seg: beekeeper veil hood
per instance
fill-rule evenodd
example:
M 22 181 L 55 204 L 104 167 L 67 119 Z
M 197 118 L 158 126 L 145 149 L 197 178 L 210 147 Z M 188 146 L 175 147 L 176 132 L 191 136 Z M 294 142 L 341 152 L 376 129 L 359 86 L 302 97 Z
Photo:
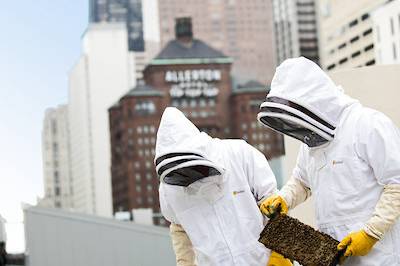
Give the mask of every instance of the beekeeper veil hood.
M 208 177 L 222 175 L 224 170 L 209 158 L 209 149 L 212 138 L 205 133 L 198 130 L 196 126 L 187 119 L 182 112 L 177 109 L 172 107 L 167 107 L 163 113 L 157 135 L 155 164 L 157 173 L 161 181 L 171 185 L 184 186 L 188 186 L 198 180 Z
M 265 125 L 275 130 L 300 140 L 310 147 L 317 147 L 333 139 L 342 113 L 345 108 L 357 101 L 344 94 L 343 90 L 340 86 L 336 86 L 330 78 L 313 62 L 303 57 L 287 59 L 277 68 L 271 84 L 271 89 L 267 97 L 265 102 L 261 104 L 258 120 Z

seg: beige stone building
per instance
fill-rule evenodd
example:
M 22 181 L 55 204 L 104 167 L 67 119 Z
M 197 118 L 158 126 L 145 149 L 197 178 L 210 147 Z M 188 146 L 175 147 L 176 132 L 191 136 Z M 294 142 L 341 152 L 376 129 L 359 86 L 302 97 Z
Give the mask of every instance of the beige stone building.
M 175 38 L 174 33 L 175 18 L 187 16 L 192 17 L 194 34 L 199 39 L 209 44 L 234 59 L 233 74 L 241 82 L 252 79 L 259 81 L 265 84 L 270 82 L 275 69 L 275 52 L 273 36 L 272 1 L 260 0 L 243 1 L 233 0 L 206 0 L 202 1 L 194 0 L 163 0 L 158 2 L 160 23 L 161 47 L 165 46 L 168 41 Z
M 374 47 L 373 30 L 372 20 L 370 16 L 371 13 L 386 2 L 386 0 L 359 0 L 355 1 L 337 0 L 320 0 L 319 3 L 320 45 L 320 58 L 321 66 L 327 70 L 332 70 L 373 65 L 376 63 Z

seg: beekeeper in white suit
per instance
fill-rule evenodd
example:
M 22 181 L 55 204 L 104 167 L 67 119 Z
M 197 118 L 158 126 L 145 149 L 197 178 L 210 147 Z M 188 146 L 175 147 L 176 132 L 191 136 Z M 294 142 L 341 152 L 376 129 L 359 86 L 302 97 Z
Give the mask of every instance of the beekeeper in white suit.
M 265 219 L 261 214 L 257 204 L 276 192 L 276 180 L 264 156 L 258 151 L 242 140 L 223 140 L 212 138 L 205 133 L 198 130 L 178 109 L 170 107 L 165 110 L 161 120 L 157 136 L 155 164 L 160 180 L 159 194 L 160 198 L 161 211 L 165 218 L 171 222 L 170 231 L 178 266 L 206 265 L 225 266 L 239 265 L 254 266 L 266 266 L 271 252 L 257 241 L 265 223 Z M 292 265 L 287 260 L 275 257 L 280 265 Z
M 358 101 L 344 94 L 342 89 L 338 86 L 314 63 L 301 57 L 284 61 L 277 69 L 266 101 L 262 104 L 258 118 L 261 123 L 284 134 L 291 136 L 303 142 L 292 177 L 278 194 L 267 199 L 261 205 L 262 212 L 267 213 L 273 212 L 280 204 L 282 211 L 293 208 L 313 194 L 315 203 L 317 225 L 319 229 L 340 241 L 338 249 L 345 251 L 346 265 L 379 266 L 400 265 L 400 226 L 398 220 L 400 212 L 400 134 L 398 128 L 382 113 L 362 106 Z

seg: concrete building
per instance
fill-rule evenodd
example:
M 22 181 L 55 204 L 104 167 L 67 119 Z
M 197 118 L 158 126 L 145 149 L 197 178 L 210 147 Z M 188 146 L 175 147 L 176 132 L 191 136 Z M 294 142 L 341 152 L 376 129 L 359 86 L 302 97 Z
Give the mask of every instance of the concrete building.
M 273 7 L 274 27 L 275 39 L 276 59 L 278 64 L 288 58 L 297 57 L 301 55 L 319 64 L 318 43 L 318 37 L 316 7 L 315 0 L 298 0 L 294 1 L 290 0 L 273 0 L 272 3 Z
M 141 225 L 130 222 L 125 222 L 94 216 L 38 207 L 32 207 L 24 209 L 27 266 L 97 266 L 101 265 L 124 266 L 151 266 L 160 265 L 171 266 L 176 265 L 168 229 L 160 227 Z
M 391 1 L 384 5 L 380 7 L 372 13 L 373 30 L 376 64 L 396 64 L 400 63 L 400 0 Z
M 112 215 L 111 192 L 111 175 L 110 170 L 111 166 L 108 108 L 120 98 L 133 84 L 129 82 L 135 80 L 130 76 L 135 73 L 130 67 L 129 62 L 127 32 L 124 24 L 90 24 L 82 40 L 83 44 L 82 53 L 78 61 L 69 73 L 69 119 L 71 159 L 71 172 L 73 179 L 74 209 L 86 213 L 108 216 Z
M 6 243 L 7 241 L 7 236 L 5 227 L 6 221 L 0 214 L 0 243 L 2 242 Z
M 241 82 L 249 80 L 256 80 L 264 84 L 268 84 L 271 80 L 275 67 L 275 60 L 272 9 L 272 5 L 271 1 L 258 0 L 246 1 L 228 0 L 224 1 L 218 0 L 201 1 L 167 0 L 161 0 L 159 4 L 161 47 L 164 47 L 170 40 L 174 39 L 174 26 L 176 17 L 192 17 L 194 30 L 197 37 L 234 59 L 232 72 L 236 78 Z
M 129 50 L 134 51 L 144 51 L 145 45 L 143 34 L 143 23 L 142 0 L 95 0 L 89 0 L 89 18 L 90 22 L 98 23 L 105 22 L 122 22 L 126 25 L 128 33 L 128 44 Z
M 46 110 L 42 132 L 42 151 L 43 163 L 44 185 L 44 198 L 38 203 L 43 206 L 44 206 L 68 209 L 73 208 L 72 191 L 73 193 L 70 171 L 69 133 L 68 124 L 68 109 L 67 105 L 61 105 L 56 108 L 51 108 Z
M 325 70 L 336 70 L 344 68 L 350 68 L 373 65 L 376 63 L 373 34 L 373 24 L 370 15 L 373 11 L 384 4 L 388 0 L 360 0 L 356 1 L 336 0 L 319 0 L 319 5 L 320 44 L 319 42 L 321 65 Z
M 156 135 L 161 115 L 167 106 L 174 106 L 180 109 L 201 130 L 206 132 L 215 137 L 226 138 L 243 138 L 263 152 L 268 159 L 279 158 L 283 153 L 283 146 L 282 137 L 257 123 L 256 117 L 260 104 L 266 96 L 267 91 L 264 85 L 254 81 L 232 88 L 231 69 L 232 59 L 200 40 L 193 38 L 189 20 L 183 19 L 184 28 L 177 27 L 177 39 L 170 41 L 145 69 L 144 74 L 144 83 L 139 84 L 124 96 L 109 110 L 110 120 L 112 158 L 112 183 L 114 212 L 123 211 L 140 208 L 152 208 L 155 214 L 160 212 L 159 208 L 158 191 L 159 179 L 154 170 L 154 162 Z M 155 217 L 154 223 L 164 225 L 166 220 Z M 280 173 L 279 163 L 275 163 L 275 173 Z

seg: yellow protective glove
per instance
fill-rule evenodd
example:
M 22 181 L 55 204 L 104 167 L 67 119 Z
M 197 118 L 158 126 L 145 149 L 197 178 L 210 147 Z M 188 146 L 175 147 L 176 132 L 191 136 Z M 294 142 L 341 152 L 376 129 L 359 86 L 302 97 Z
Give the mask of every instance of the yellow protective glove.
M 364 230 L 360 230 L 360 231 L 353 233 L 348 234 L 337 246 L 338 250 L 345 250 L 344 257 L 345 258 L 351 256 L 362 256 L 367 255 L 378 240 L 371 236 L 367 234 Z
M 272 251 L 269 261 L 267 266 L 291 266 L 293 265 L 291 261 L 290 260 L 285 258 L 280 254 L 274 251 Z
M 265 215 L 269 217 L 274 215 L 277 211 L 280 213 L 287 214 L 288 210 L 287 204 L 285 200 L 280 196 L 279 195 L 275 195 L 269 197 L 263 201 L 260 205 L 260 211 Z

